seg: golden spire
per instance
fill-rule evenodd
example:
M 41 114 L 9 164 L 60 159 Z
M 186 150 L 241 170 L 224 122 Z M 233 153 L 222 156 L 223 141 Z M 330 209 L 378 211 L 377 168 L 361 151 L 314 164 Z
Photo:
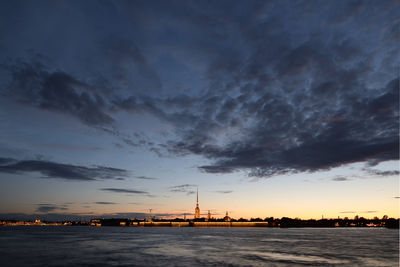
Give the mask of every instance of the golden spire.
M 194 217 L 195 219 L 199 219 L 200 217 L 200 212 L 198 200 L 198 187 L 197 190 L 197 199 L 195 211 L 195 215 Z

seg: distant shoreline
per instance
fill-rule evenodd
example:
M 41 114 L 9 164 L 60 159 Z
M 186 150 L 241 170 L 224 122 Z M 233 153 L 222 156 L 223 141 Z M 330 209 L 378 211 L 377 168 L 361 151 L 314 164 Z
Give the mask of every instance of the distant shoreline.
M 103 227 L 111 226 L 118 227 L 197 227 L 201 227 L 205 228 L 210 227 L 219 228 L 217 227 L 230 228 L 312 228 L 388 228 L 399 229 L 399 219 L 389 219 L 380 223 L 352 221 L 343 223 L 343 221 L 333 220 L 305 221 L 292 220 L 275 222 L 261 221 L 240 222 L 234 221 L 227 222 L 215 221 L 151 221 L 134 221 L 127 219 L 95 219 L 88 222 L 43 222 L 39 221 L 35 222 L 23 221 L 2 221 L 0 226 L 80 226 Z

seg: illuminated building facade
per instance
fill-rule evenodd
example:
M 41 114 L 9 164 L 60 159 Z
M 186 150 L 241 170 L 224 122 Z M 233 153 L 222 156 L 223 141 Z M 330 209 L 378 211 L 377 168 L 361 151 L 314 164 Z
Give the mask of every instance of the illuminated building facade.
M 228 222 L 232 220 L 231 219 L 228 214 L 228 211 L 226 211 L 226 216 L 224 217 L 224 221 Z

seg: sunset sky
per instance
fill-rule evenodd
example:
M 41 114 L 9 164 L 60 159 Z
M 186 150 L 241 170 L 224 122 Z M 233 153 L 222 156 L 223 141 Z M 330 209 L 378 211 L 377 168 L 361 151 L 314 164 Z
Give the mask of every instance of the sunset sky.
M 0 1 L 0 218 L 44 218 L 51 219 L 105 217 L 143 218 L 151 207 L 153 215 L 160 217 L 193 217 L 198 187 L 201 213 L 205 215 L 209 209 L 214 217 L 224 217 L 226 210 L 233 218 L 270 217 L 330 218 L 362 216 L 368 218 L 384 216 L 399 217 L 399 137 L 400 1 L 88 1 L 40 1 Z

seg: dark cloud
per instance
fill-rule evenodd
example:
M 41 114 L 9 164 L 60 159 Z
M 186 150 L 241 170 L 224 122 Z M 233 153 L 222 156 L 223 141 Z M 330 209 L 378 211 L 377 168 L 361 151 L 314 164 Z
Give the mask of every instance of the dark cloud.
M 146 176 L 133 176 L 137 179 L 146 180 L 155 180 L 159 178 L 150 177 Z
M 50 211 L 53 211 L 57 209 L 57 207 L 51 206 L 39 206 L 36 210 L 37 212 L 41 212 L 46 213 Z
M 131 140 L 127 138 L 123 138 L 122 140 L 124 143 L 129 145 L 133 147 L 138 147 L 139 145 Z
M 71 115 L 88 125 L 97 127 L 119 139 L 119 148 L 124 144 L 134 147 L 144 146 L 160 156 L 201 155 L 210 163 L 199 166 L 200 170 L 209 173 L 227 173 L 243 171 L 254 177 L 268 177 L 280 174 L 326 170 L 354 162 L 380 162 L 399 159 L 399 87 L 396 33 L 398 7 L 389 1 L 374 2 L 287 2 L 277 1 L 242 3 L 215 2 L 211 3 L 152 2 L 137 4 L 122 2 L 111 6 L 100 5 L 110 16 L 117 15 L 118 19 L 107 20 L 99 19 L 97 12 L 86 14 L 104 26 L 99 36 L 91 34 L 95 30 L 83 32 L 79 26 L 71 35 L 59 36 L 63 40 L 85 40 L 66 49 L 62 42 L 41 50 L 73 51 L 74 63 L 68 67 L 66 56 L 55 57 L 64 68 L 51 68 L 39 60 L 12 61 L 2 66 L 8 71 L 7 96 L 40 108 Z M 111 127 L 121 111 L 137 114 L 150 114 L 175 129 L 168 141 L 153 142 L 121 134 L 118 130 Z M 13 32 L 23 30 L 16 24 Z M 90 30 L 94 26 L 81 22 Z M 75 69 L 83 70 L 78 76 Z
M 116 147 L 123 149 L 125 147 L 121 144 L 122 142 L 130 147 L 132 147 L 136 148 L 143 147 L 147 148 L 150 150 L 155 149 L 154 147 L 154 143 L 152 143 L 146 135 L 142 134 L 134 133 L 133 135 L 124 133 L 112 126 L 108 127 L 100 126 L 96 126 L 95 129 L 99 130 L 108 134 L 118 139 L 119 139 L 120 143 L 115 143 Z
M 397 74 L 393 72 L 378 81 L 370 80 L 376 68 L 373 59 L 373 35 L 367 44 L 360 41 L 359 36 L 345 31 L 336 31 L 332 25 L 321 23 L 321 31 L 309 31 L 305 25 L 293 24 L 287 6 L 275 5 L 275 9 L 284 9 L 288 11 L 286 21 L 269 14 L 271 19 L 263 23 L 240 20 L 248 46 L 246 57 L 238 50 L 216 45 L 213 49 L 219 52 L 209 67 L 210 90 L 200 97 L 189 97 L 171 100 L 147 99 L 145 109 L 162 119 L 179 125 L 178 133 L 182 140 L 169 142 L 169 152 L 179 155 L 198 154 L 210 159 L 213 164 L 201 166 L 201 170 L 211 173 L 226 173 L 244 169 L 254 176 L 268 176 L 285 173 L 324 170 L 355 162 L 363 162 L 374 159 L 378 162 L 399 158 L 398 128 L 398 111 L 399 103 Z M 339 8 L 350 16 L 367 18 L 368 10 L 363 4 L 350 4 L 342 3 Z M 162 106 L 167 103 L 174 103 L 174 109 L 167 109 Z M 222 143 L 218 136 L 222 131 L 227 136 Z M 302 34 L 302 42 L 295 39 L 296 33 Z M 299 6 L 303 13 L 310 6 Z M 361 26 L 342 20 L 356 28 Z M 291 32 L 280 31 L 292 26 Z M 135 108 L 142 102 L 135 99 Z M 185 103 L 192 103 L 189 108 Z
M 363 103 L 353 98 L 340 100 L 344 101 L 354 101 L 353 106 L 357 106 L 357 109 L 348 110 L 345 106 L 337 106 L 338 110 L 334 116 L 328 114 L 328 107 L 320 106 L 318 113 L 309 113 L 306 106 L 296 106 L 288 105 L 288 98 L 279 104 L 279 98 L 273 97 L 274 102 L 270 105 L 263 104 L 260 108 L 267 109 L 267 113 L 257 109 L 257 101 L 251 106 L 258 122 L 248 133 L 248 137 L 231 142 L 222 147 L 205 142 L 192 142 L 190 139 L 174 144 L 174 149 L 200 154 L 214 160 L 214 164 L 200 167 L 204 171 L 211 173 L 224 173 L 242 169 L 249 169 L 252 176 L 268 176 L 294 172 L 323 170 L 354 162 L 397 160 L 399 156 L 398 123 L 398 98 L 395 92 L 398 80 L 394 80 L 387 85 L 382 95 Z M 265 99 L 264 103 L 269 103 L 265 95 Z M 314 102 L 316 106 L 322 103 Z M 382 100 L 386 104 L 379 104 Z
M 112 205 L 119 204 L 114 202 L 99 201 L 98 202 L 94 202 L 94 204 L 105 205 Z
M 340 176 L 332 178 L 333 181 L 348 181 L 349 179 L 347 177 Z
M 129 189 L 113 188 L 103 188 L 99 190 L 105 191 L 117 193 L 121 193 L 136 194 L 148 194 L 148 192 L 144 191 Z
M 356 211 L 341 211 L 343 212 L 339 212 L 342 213 L 356 213 Z
M 0 158 L 0 166 L 5 165 L 16 162 L 16 160 L 11 158 Z
M 108 179 L 126 178 L 130 173 L 126 170 L 102 166 L 88 167 L 75 165 L 65 164 L 42 160 L 15 160 L 11 161 L 8 159 L 8 164 L 4 164 L 0 165 L 0 172 L 7 173 L 15 173 L 13 174 L 38 172 L 45 178 L 52 178 L 77 181 L 92 181 Z
M 88 125 L 94 126 L 99 125 L 106 125 L 110 124 L 114 121 L 110 115 L 106 114 L 106 103 L 102 95 L 89 85 L 81 81 L 62 71 L 49 71 L 42 63 L 34 62 L 30 63 L 22 62 L 3 64 L 3 68 L 10 72 L 12 79 L 8 86 L 7 91 L 2 93 L 8 96 L 27 105 L 32 105 L 44 109 L 71 115 L 77 118 L 82 122 Z
M 52 212 L 58 210 L 60 211 L 64 210 L 68 210 L 68 205 L 63 205 L 45 204 L 37 204 L 37 207 L 36 212 L 45 213 L 47 213 Z
M 199 167 L 207 173 L 227 173 L 239 170 L 247 170 L 251 176 L 267 176 L 296 172 L 311 172 L 333 168 L 349 163 L 371 161 L 379 162 L 399 158 L 399 146 L 398 135 L 399 123 L 398 78 L 387 82 L 383 81 L 373 87 L 361 80 L 372 72 L 370 56 L 363 51 L 364 47 L 350 36 L 340 36 L 339 41 L 323 44 L 323 36 L 316 35 L 300 45 L 291 48 L 287 39 L 270 45 L 282 48 L 282 41 L 289 50 L 273 54 L 278 58 L 271 58 L 270 52 L 256 50 L 256 59 L 244 64 L 243 69 L 251 68 L 263 57 L 270 58 L 269 65 L 261 66 L 272 78 L 271 83 L 264 80 L 264 74 L 234 70 L 229 64 L 223 64 L 226 60 L 222 53 L 219 64 L 212 66 L 211 75 L 220 80 L 220 71 L 232 73 L 232 77 L 223 77 L 235 80 L 236 86 L 226 89 L 230 94 L 220 90 L 208 91 L 201 97 L 183 96 L 165 99 L 148 98 L 144 100 L 132 99 L 130 105 L 152 114 L 163 120 L 175 124 L 180 140 L 171 140 L 166 146 L 167 151 L 176 155 L 198 154 L 210 159 L 213 164 Z M 217 136 L 225 132 L 224 142 L 220 142 L 222 137 Z M 353 64 L 353 68 L 343 68 L 347 64 Z M 260 45 L 271 41 L 262 39 Z M 303 80 L 314 80 L 309 84 Z M 159 151 L 163 148 L 152 149 Z
M 233 190 L 218 190 L 220 191 L 215 191 L 215 192 L 223 194 L 228 194 L 233 192 Z
M 184 185 L 179 185 L 170 187 L 170 191 L 173 192 L 186 193 L 188 195 L 194 194 L 197 192 L 193 190 L 197 186 L 193 184 L 182 184 Z
M 367 172 L 374 175 L 381 176 L 398 176 L 400 175 L 400 171 L 398 170 L 392 170 L 386 171 L 371 169 L 367 169 Z

